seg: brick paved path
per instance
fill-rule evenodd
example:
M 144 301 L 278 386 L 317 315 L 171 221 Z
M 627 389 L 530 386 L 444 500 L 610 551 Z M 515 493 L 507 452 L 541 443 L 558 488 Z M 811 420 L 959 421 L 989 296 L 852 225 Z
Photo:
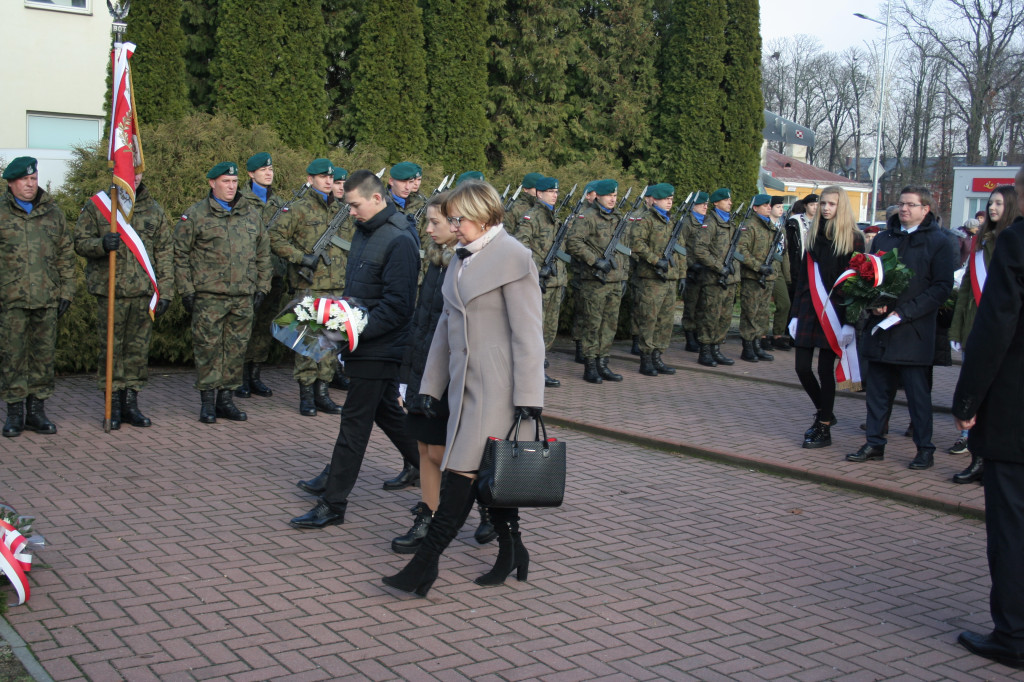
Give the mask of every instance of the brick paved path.
M 389 593 L 378 582 L 406 562 L 388 550 L 391 537 L 406 530 L 417 491 L 384 492 L 379 485 L 401 466 L 386 440 L 375 433 L 345 524 L 322 531 L 292 531 L 285 521 L 313 503 L 293 482 L 322 468 L 337 428 L 336 417 L 300 418 L 289 370 L 264 373 L 277 393 L 270 399 L 241 401 L 251 417 L 247 424 L 200 425 L 190 373 L 158 374 L 139 400 L 156 426 L 103 435 L 97 418 L 99 399 L 90 377 L 64 378 L 48 406 L 61 431 L 51 438 L 29 433 L 0 443 L 0 499 L 36 516 L 48 543 L 31 575 L 34 593 L 28 605 L 11 609 L 6 617 L 56 680 L 461 679 L 485 680 L 686 679 L 1009 679 L 1013 671 L 969 655 L 954 643 L 960 628 L 989 628 L 983 525 L 970 518 L 636 446 L 559 427 L 554 433 L 569 442 L 571 472 L 563 508 L 524 513 L 525 539 L 533 556 L 529 582 L 482 589 L 470 581 L 489 568 L 497 549 L 472 542 L 474 515 L 443 561 L 441 575 L 427 600 Z M 750 381 L 686 372 L 650 380 L 630 372 L 623 384 L 598 387 L 627 413 L 626 426 L 657 438 L 701 439 L 724 450 L 763 452 L 751 434 L 780 444 L 779 424 L 801 433 L 809 411 L 791 388 L 769 385 L 755 396 Z M 605 421 L 605 412 L 591 399 L 570 412 L 559 404 L 580 384 L 570 359 L 555 353 L 552 364 L 564 387 L 549 394 L 551 415 Z M 840 432 L 853 440 L 863 402 L 851 397 L 840 402 Z M 657 433 L 640 418 L 655 403 L 673 406 L 674 427 Z M 685 388 L 663 398 L 648 387 L 664 380 Z M 838 459 L 845 448 L 802 452 L 825 462 Z M 732 425 L 714 426 L 705 404 L 725 412 Z M 782 377 L 781 364 L 750 366 Z M 687 355 L 673 350 L 668 361 L 693 364 Z M 612 366 L 625 371 L 631 361 L 615 359 Z

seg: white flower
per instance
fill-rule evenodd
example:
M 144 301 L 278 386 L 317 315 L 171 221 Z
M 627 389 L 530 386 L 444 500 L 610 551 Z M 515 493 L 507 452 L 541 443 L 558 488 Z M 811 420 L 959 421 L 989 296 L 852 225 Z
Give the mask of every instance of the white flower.
M 297 321 L 303 322 L 304 321 L 309 321 L 314 319 L 312 314 L 307 310 L 301 306 L 296 306 L 294 310 L 296 317 Z
M 301 305 L 307 308 L 312 308 L 314 303 L 314 298 L 310 296 L 306 296 L 301 300 L 299 305 Z

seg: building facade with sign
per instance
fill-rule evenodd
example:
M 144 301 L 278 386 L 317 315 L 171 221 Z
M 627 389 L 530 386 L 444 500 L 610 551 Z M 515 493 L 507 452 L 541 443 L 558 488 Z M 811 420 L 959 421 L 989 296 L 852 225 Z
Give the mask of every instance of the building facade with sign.
M 976 212 L 985 210 L 990 193 L 999 185 L 1013 185 L 1018 167 L 1005 166 L 968 166 L 954 167 L 953 187 L 950 225 L 954 227 L 964 225 L 968 219 L 973 219 Z
M 785 197 L 787 206 L 810 193 L 819 193 L 825 187 L 833 185 L 839 186 L 846 192 L 858 221 L 867 221 L 870 213 L 870 196 L 873 187 L 869 184 L 857 182 L 845 177 L 814 166 L 772 150 L 765 149 L 762 166 L 761 179 L 765 192 L 773 196 Z

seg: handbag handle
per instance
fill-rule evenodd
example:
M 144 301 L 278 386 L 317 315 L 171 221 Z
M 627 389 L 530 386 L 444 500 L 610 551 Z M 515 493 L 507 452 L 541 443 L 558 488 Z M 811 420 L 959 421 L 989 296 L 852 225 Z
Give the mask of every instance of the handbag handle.
M 535 420 L 535 433 L 534 440 L 543 443 L 542 449 L 544 458 L 548 456 L 549 448 L 547 444 L 548 439 L 545 425 L 541 416 L 538 416 Z M 515 457 L 518 450 L 518 443 L 519 431 L 523 417 L 520 415 L 515 418 L 504 440 L 513 440 L 513 452 Z M 543 438 L 540 437 L 543 433 Z

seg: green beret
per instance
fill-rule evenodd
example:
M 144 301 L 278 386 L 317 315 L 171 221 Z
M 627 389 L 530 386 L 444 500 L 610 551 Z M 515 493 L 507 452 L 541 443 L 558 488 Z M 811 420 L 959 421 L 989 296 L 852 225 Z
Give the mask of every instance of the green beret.
M 591 189 L 595 191 L 600 196 L 609 195 L 617 192 L 617 182 L 611 179 L 605 179 L 603 180 L 595 181 L 592 185 Z
M 456 186 L 467 180 L 475 180 L 484 181 L 485 179 L 484 174 L 479 171 L 466 171 L 459 176 L 456 182 Z
M 523 189 L 539 189 L 536 184 L 545 177 L 542 173 L 532 172 L 525 175 L 524 176 L 521 184 Z
M 694 201 L 694 205 L 700 204 L 704 204 L 708 203 L 709 199 L 708 193 L 702 191 L 698 191 L 696 197 Z
M 16 180 L 31 174 L 36 173 L 38 164 L 37 159 L 26 156 L 14 158 L 6 167 L 2 175 L 4 180 Z
M 225 175 L 234 176 L 238 176 L 238 168 L 236 164 L 232 162 L 221 162 L 211 168 L 206 177 L 209 179 L 215 179 Z
M 673 185 L 666 183 L 660 183 L 649 187 L 646 196 L 649 196 L 656 200 L 660 200 L 668 198 L 674 195 L 675 189 Z
M 757 194 L 752 198 L 751 205 L 754 207 L 767 204 L 771 201 L 771 196 L 766 194 Z
M 252 156 L 247 160 L 246 165 L 247 171 L 253 172 L 260 168 L 272 165 L 271 154 L 264 152 L 260 152 Z
M 710 203 L 716 203 L 723 200 L 731 198 L 731 191 L 727 188 L 719 188 L 710 195 Z
M 306 173 L 309 175 L 320 175 L 324 174 L 329 175 L 334 175 L 334 168 L 332 163 L 329 159 L 323 158 L 316 158 L 306 167 Z
M 584 195 L 593 191 L 595 191 L 594 186 L 597 181 L 592 181 L 586 184 L 584 191 Z
M 556 189 L 559 187 L 557 179 L 552 177 L 542 177 L 536 181 L 535 188 L 538 192 Z M 526 186 L 524 179 L 524 187 Z
M 396 164 L 391 168 L 390 175 L 392 179 L 402 181 L 409 180 L 422 176 L 422 170 L 420 166 L 414 163 L 406 161 Z
M 349 174 L 347 170 L 343 168 L 339 167 L 335 167 L 333 176 L 335 181 L 342 180 L 346 180 Z

